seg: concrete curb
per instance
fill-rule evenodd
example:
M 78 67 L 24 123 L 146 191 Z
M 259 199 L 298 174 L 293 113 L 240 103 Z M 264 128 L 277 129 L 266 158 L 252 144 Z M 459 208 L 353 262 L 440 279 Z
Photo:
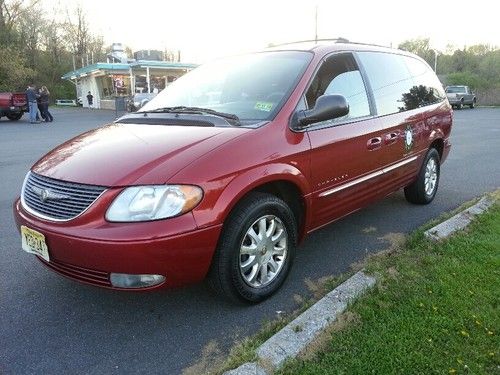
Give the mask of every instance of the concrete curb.
M 436 241 L 446 238 L 457 231 L 463 229 L 468 226 L 474 217 L 482 213 L 494 204 L 494 200 L 487 196 L 484 196 L 478 203 L 448 219 L 423 233 L 429 239 Z
M 271 374 L 282 366 L 287 359 L 296 357 L 302 351 L 330 324 L 334 322 L 341 313 L 345 311 L 348 305 L 367 290 L 375 285 L 376 281 L 373 277 L 366 275 L 363 271 L 359 271 L 320 300 L 260 346 L 257 350 L 257 362 L 246 363 L 235 369 L 225 372 L 224 375 L 266 375 Z M 437 241 L 448 237 L 455 232 L 468 226 L 474 217 L 482 213 L 494 204 L 495 200 L 485 195 L 478 203 L 430 229 L 423 233 L 428 238 Z
M 256 351 L 259 362 L 265 364 L 268 369 L 264 369 L 257 363 L 246 363 L 236 369 L 223 373 L 227 375 L 263 375 L 280 368 L 287 359 L 297 356 L 310 343 L 330 324 L 335 321 L 340 314 L 346 310 L 347 306 L 368 289 L 375 285 L 376 279 L 360 271 L 333 290 L 260 346 Z
M 224 375 L 268 375 L 268 372 L 263 368 L 253 361 L 252 363 L 246 363 L 242 365 L 235 369 L 225 372 L 224 371 Z

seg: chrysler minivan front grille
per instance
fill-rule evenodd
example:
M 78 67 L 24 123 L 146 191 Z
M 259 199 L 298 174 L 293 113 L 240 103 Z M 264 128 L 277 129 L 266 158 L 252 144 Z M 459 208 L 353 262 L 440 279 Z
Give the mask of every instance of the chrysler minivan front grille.
M 22 192 L 22 205 L 32 214 L 42 218 L 58 221 L 65 221 L 73 219 L 85 211 L 107 188 L 100 186 L 80 184 L 53 179 L 30 172 L 25 181 Z

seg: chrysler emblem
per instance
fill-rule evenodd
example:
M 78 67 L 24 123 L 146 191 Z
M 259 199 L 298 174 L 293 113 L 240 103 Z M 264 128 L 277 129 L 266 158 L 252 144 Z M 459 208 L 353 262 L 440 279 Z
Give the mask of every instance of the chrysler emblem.
M 71 197 L 70 196 L 53 192 L 52 190 L 46 188 L 42 188 L 34 186 L 33 186 L 29 189 L 38 196 L 42 203 L 44 203 L 48 201 L 49 200 L 61 200 L 68 199 Z

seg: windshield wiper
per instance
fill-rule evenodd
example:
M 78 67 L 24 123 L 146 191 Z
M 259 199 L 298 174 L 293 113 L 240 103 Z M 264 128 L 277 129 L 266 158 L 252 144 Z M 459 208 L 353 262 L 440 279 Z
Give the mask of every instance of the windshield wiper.
M 178 106 L 172 107 L 164 107 L 146 111 L 140 111 L 136 113 L 175 113 L 198 114 L 207 114 L 216 116 L 221 117 L 227 120 L 230 120 L 230 123 L 234 125 L 241 125 L 240 119 L 235 114 L 231 114 L 217 111 L 211 109 L 198 107 Z

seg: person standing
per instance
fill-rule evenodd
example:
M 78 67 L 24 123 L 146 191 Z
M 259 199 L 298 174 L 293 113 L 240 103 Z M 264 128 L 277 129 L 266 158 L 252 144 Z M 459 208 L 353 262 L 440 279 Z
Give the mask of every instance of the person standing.
M 88 103 L 89 108 L 93 108 L 93 96 L 89 90 L 88 93 L 86 97 L 87 97 Z
M 46 122 L 51 122 L 53 121 L 53 117 L 49 111 L 48 109 L 49 105 L 49 99 L 50 93 L 46 86 L 42 86 L 40 93 L 40 101 L 42 109 L 42 110 L 41 114 L 45 121 Z
M 43 109 L 43 105 L 41 99 L 41 89 L 36 90 L 37 94 L 37 107 L 38 109 L 36 117 L 36 121 L 41 122 L 40 117 L 41 117 L 45 123 L 47 120 L 44 114 Z M 40 116 L 39 115 L 40 113 Z
M 27 89 L 26 92 L 29 110 L 30 123 L 35 124 L 33 123 L 38 123 L 41 121 L 36 121 L 37 111 L 37 98 L 38 94 L 36 92 L 33 84 L 30 84 Z

